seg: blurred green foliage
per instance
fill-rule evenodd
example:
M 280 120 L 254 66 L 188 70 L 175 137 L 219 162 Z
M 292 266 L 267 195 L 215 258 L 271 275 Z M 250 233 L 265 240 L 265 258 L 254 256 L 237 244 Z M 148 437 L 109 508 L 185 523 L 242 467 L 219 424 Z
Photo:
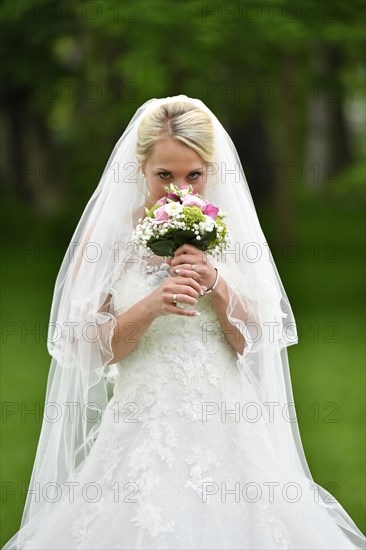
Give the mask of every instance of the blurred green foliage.
M 205 101 L 232 135 L 243 161 L 254 195 L 284 186 L 282 174 L 275 175 L 276 183 L 260 176 L 251 167 L 265 161 L 296 162 L 302 169 L 301 184 L 312 178 L 313 186 L 319 182 L 307 165 L 306 140 L 312 139 L 311 128 L 318 123 L 308 118 L 312 107 L 321 108 L 314 116 L 329 118 L 329 125 L 318 129 L 329 143 L 330 153 L 323 158 L 319 147 L 319 159 L 326 177 L 328 164 L 333 162 L 337 173 L 360 159 L 360 123 L 354 125 L 347 117 L 358 118 L 357 106 L 364 90 L 364 64 L 362 55 L 365 48 L 364 3 L 356 1 L 255 2 L 188 0 L 144 0 L 123 2 L 115 0 L 79 1 L 65 3 L 60 0 L 17 0 L 2 3 L 0 30 L 7 52 L 0 72 L 3 82 L 2 103 L 5 115 L 5 160 L 24 167 L 24 173 L 10 170 L 3 176 L 5 191 L 15 190 L 17 195 L 45 215 L 51 211 L 53 218 L 63 212 L 65 223 L 71 220 L 70 227 L 79 217 L 81 208 L 94 189 L 114 145 L 137 108 L 147 99 L 182 93 Z M 36 175 L 36 183 L 28 174 L 35 164 L 44 165 L 54 162 L 56 174 L 50 169 Z

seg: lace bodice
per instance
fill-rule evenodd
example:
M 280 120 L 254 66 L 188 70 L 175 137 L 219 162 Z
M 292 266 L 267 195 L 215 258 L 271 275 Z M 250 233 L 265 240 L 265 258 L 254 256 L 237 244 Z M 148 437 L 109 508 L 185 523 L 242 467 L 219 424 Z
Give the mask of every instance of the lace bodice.
M 159 370 L 159 377 L 163 374 L 166 364 L 170 376 L 187 379 L 194 378 L 198 381 L 201 377 L 208 378 L 216 386 L 219 378 L 224 382 L 225 370 L 232 370 L 232 366 L 237 359 L 237 354 L 226 340 L 218 319 L 211 302 L 209 295 L 200 296 L 197 303 L 194 307 L 200 312 L 200 316 L 194 317 L 180 316 L 172 314 L 158 317 L 140 339 L 134 350 L 123 360 L 117 365 L 120 377 L 125 377 L 130 369 L 141 370 L 146 376 L 146 371 L 151 372 L 151 377 L 158 374 L 155 370 Z M 141 261 L 125 271 L 112 290 L 113 307 L 117 316 L 153 291 L 165 278 L 170 276 L 169 266 L 156 256 L 148 257 L 141 255 Z M 223 353 L 227 360 L 223 366 L 222 357 Z M 130 333 L 133 338 L 133 326 Z M 171 364 L 177 367 L 172 369 Z

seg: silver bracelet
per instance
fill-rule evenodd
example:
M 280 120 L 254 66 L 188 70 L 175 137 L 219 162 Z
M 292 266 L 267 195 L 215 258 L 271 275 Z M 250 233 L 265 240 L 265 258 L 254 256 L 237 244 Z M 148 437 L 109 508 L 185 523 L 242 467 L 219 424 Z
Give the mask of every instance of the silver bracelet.
M 218 282 L 219 276 L 218 270 L 215 266 L 214 268 L 216 271 L 216 277 L 214 282 L 212 286 L 204 292 L 204 294 L 211 293 L 215 288 Z

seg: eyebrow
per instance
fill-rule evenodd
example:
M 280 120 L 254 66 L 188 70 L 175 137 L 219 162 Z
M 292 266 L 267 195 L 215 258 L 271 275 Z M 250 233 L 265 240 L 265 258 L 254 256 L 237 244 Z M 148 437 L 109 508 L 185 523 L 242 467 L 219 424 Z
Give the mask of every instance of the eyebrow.
M 188 174 L 193 172 L 197 172 L 202 170 L 202 167 L 198 167 L 200 168 L 194 169 L 189 171 Z M 164 168 L 156 168 L 156 170 L 159 170 L 164 171 L 169 173 L 173 173 L 173 172 Z

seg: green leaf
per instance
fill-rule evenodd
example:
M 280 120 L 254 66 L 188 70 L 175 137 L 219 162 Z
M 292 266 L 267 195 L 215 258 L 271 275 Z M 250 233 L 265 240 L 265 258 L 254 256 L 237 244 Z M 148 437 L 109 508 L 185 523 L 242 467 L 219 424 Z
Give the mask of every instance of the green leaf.
M 167 257 L 165 256 L 173 257 L 174 253 L 176 249 L 175 243 L 171 240 L 169 239 L 163 239 L 165 240 L 159 239 L 161 240 L 155 240 L 155 242 L 148 242 L 148 245 L 152 252 L 159 256 L 160 256 Z
M 191 243 L 195 238 L 195 233 L 191 230 L 178 230 L 171 236 L 174 238 L 174 242 L 177 244 L 177 248 L 182 245 L 185 244 Z
M 210 232 L 208 233 L 199 240 L 196 239 L 195 233 L 191 230 L 178 230 L 170 232 L 169 234 L 163 237 L 158 237 L 152 238 L 147 242 L 147 246 L 158 256 L 168 256 L 172 257 L 177 249 L 184 244 L 190 244 L 203 251 L 207 249 L 211 243 L 213 243 L 216 237 L 216 227 Z

